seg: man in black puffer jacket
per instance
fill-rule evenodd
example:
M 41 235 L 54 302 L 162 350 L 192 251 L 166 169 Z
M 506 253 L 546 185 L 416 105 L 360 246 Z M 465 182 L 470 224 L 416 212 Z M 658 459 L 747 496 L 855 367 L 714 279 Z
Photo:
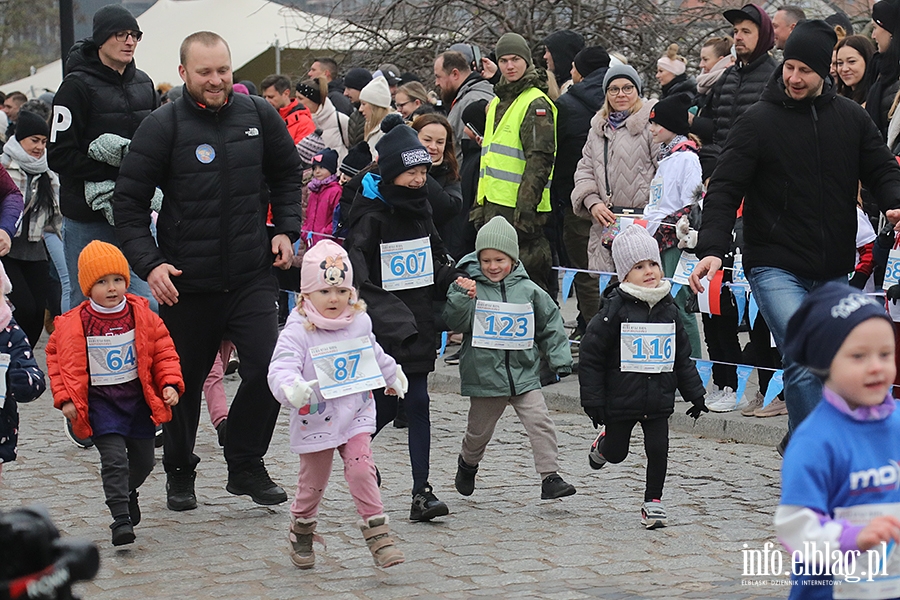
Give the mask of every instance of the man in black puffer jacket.
M 230 339 L 239 351 L 241 384 L 230 407 L 224 454 L 228 465 L 228 492 L 249 496 L 260 505 L 285 502 L 287 494 L 270 480 L 263 463 L 280 407 L 267 385 L 268 364 L 277 340 L 276 286 L 270 270 L 273 265 L 285 269 L 291 265 L 292 243 L 300 237 L 301 161 L 280 115 L 262 98 L 232 93 L 231 54 L 225 41 L 217 34 L 201 31 L 186 38 L 181 47 L 180 74 L 185 83 L 185 95 L 150 115 L 137 131 L 117 181 L 114 200 L 116 227 L 122 249 L 136 273 L 147 279 L 180 355 L 186 391 L 165 429 L 164 465 L 167 475 L 167 505 L 172 511 L 197 508 L 194 490 L 195 467 L 200 460 L 193 452 L 199 417 L 201 389 L 222 339 Z M 158 247 L 150 232 L 150 202 L 155 186 L 166 195 L 158 219 Z M 270 243 L 265 224 L 269 205 L 274 225 Z
M 605 48 L 597 46 L 585 48 L 575 56 L 572 72 L 574 84 L 556 102 L 558 113 L 557 136 L 558 149 L 554 166 L 554 175 L 550 190 L 557 230 L 557 238 L 561 241 L 568 259 L 566 266 L 587 270 L 587 246 L 590 233 L 591 221 L 574 216 L 571 197 L 574 186 L 574 175 L 590 130 L 592 118 L 603 106 L 606 95 L 603 86 L 603 80 L 609 66 L 610 58 Z M 577 273 L 574 282 L 579 311 L 575 338 L 580 337 L 599 307 L 599 290 L 595 279 L 586 273 Z
M 702 112 L 692 121 L 691 132 L 697 134 L 703 143 L 700 155 L 704 181 L 710 177 L 714 170 L 723 146 L 734 123 L 749 107 L 758 101 L 777 62 L 768 53 L 774 46 L 774 32 L 772 23 L 767 13 L 755 4 L 748 4 L 739 10 L 727 10 L 724 15 L 732 24 L 738 61 L 726 70 L 713 87 L 708 101 Z
M 824 21 L 806 21 L 797 25 L 786 44 L 783 65 L 773 74 L 760 102 L 746 111 L 733 127 L 707 191 L 696 254 L 702 259 L 691 277 L 691 287 L 700 292 L 706 284 L 699 279 L 718 270 L 730 249 L 736 212 L 743 198 L 744 253 L 743 266 L 758 306 L 780 349 L 784 348 L 787 322 L 808 293 L 829 281 L 846 282 L 854 267 L 856 251 L 856 201 L 859 182 L 868 187 L 891 222 L 900 221 L 900 168 L 864 108 L 837 94 L 828 76 L 835 33 Z M 791 431 L 796 428 L 821 399 L 821 379 L 785 358 L 784 389 Z
M 111 5 L 100 9 L 94 16 L 92 37 L 80 41 L 71 48 L 66 61 L 66 75 L 53 100 L 53 121 L 48 150 L 48 164 L 60 177 L 60 208 L 64 218 L 64 239 L 66 261 L 71 281 L 77 281 L 77 263 L 80 252 L 88 243 L 96 239 L 116 244 L 114 227 L 108 223 L 102 212 L 93 210 L 85 199 L 85 181 L 102 182 L 116 179 L 119 169 L 89 157 L 88 152 L 89 144 L 105 133 L 131 139 L 141 122 L 160 102 L 149 75 L 136 68 L 133 56 L 142 35 L 135 18 L 122 6 Z M 64 307 L 74 307 L 85 300 L 79 285 L 72 285 L 69 298 L 64 299 Z M 148 285 L 136 277 L 131 277 L 131 292 L 150 298 Z

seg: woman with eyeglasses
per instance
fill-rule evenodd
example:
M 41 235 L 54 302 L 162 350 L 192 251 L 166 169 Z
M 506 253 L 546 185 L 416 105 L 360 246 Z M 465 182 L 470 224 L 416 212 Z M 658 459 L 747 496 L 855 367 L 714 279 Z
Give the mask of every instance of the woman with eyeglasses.
M 606 95 L 603 107 L 592 119 L 590 131 L 574 176 L 574 188 L 571 198 L 575 215 L 593 220 L 588 247 L 589 269 L 615 273 L 610 251 L 617 214 L 629 209 L 639 216 L 649 201 L 650 184 L 657 167 L 658 144 L 652 141 L 649 119 L 656 100 L 641 100 L 642 81 L 636 70 L 629 65 L 617 65 L 610 68 L 604 79 L 603 86 Z
M 434 112 L 434 105 L 432 99 L 429 97 L 426 89 L 422 83 L 415 81 L 411 81 L 399 87 L 394 96 L 394 102 L 397 110 L 407 122 L 414 120 L 416 116 Z

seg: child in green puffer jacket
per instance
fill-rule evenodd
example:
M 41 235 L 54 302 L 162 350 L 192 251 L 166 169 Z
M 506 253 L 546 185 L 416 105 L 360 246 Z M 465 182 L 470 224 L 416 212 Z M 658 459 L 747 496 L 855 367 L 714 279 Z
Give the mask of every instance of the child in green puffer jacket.
M 496 216 L 478 231 L 475 252 L 462 258 L 456 267 L 467 272 L 469 278 L 459 277 L 449 290 L 444 318 L 450 329 L 464 334 L 460 358 L 461 394 L 470 396 L 468 422 L 459 457 L 455 483 L 457 491 L 466 497 L 473 493 L 479 463 L 507 404 L 512 404 L 528 434 L 532 447 L 536 469 L 542 478 L 541 499 L 554 499 L 574 494 L 576 490 L 559 476 L 556 431 L 542 394 L 539 373 L 541 353 L 546 356 L 551 369 L 561 376 L 572 372 L 572 359 L 559 310 L 550 296 L 531 280 L 520 262 L 516 230 L 502 216 Z

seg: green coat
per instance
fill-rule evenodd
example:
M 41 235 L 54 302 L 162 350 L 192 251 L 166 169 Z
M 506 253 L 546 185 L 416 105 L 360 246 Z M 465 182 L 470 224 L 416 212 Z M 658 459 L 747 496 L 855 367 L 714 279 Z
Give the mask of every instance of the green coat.
M 529 350 L 504 350 L 472 347 L 472 331 L 476 301 L 468 297 L 465 289 L 455 283 L 450 286 L 443 316 L 449 328 L 464 335 L 460 358 L 461 395 L 480 397 L 501 397 L 518 395 L 540 388 L 540 355 L 545 354 L 552 370 L 561 375 L 572 373 L 572 358 L 559 309 L 548 294 L 530 280 L 521 262 L 517 263 L 510 274 L 499 283 L 490 282 L 481 271 L 477 253 L 473 252 L 462 258 L 457 266 L 477 283 L 476 297 L 480 300 L 524 304 L 529 303 L 533 306 L 535 326 L 534 345 Z

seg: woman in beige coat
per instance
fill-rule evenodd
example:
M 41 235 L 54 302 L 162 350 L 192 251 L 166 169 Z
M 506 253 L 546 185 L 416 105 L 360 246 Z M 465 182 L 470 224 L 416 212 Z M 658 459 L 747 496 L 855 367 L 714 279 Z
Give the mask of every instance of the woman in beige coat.
M 656 100 L 641 101 L 642 81 L 635 69 L 628 65 L 618 65 L 610 68 L 604 80 L 606 95 L 604 106 L 591 120 L 591 129 L 574 177 L 575 186 L 571 198 L 575 214 L 593 221 L 588 247 L 589 269 L 607 272 L 615 272 L 610 252 L 601 242 L 603 228 L 616 222 L 610 206 L 634 208 L 636 213 L 641 214 L 649 200 L 650 184 L 657 168 L 658 144 L 653 143 L 649 127 L 649 115 Z

